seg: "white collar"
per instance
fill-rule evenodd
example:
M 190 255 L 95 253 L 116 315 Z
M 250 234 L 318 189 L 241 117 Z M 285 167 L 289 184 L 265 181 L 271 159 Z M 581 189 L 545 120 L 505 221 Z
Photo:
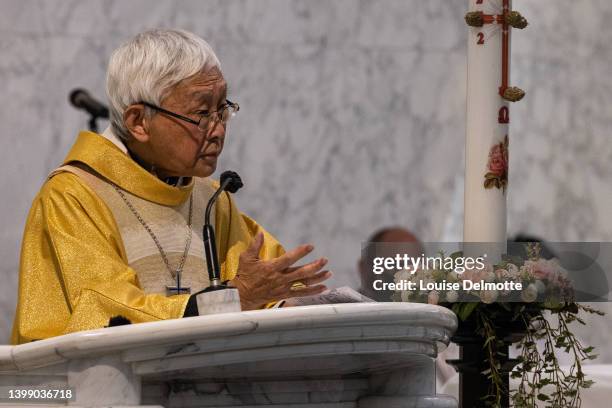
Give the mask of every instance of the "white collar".
M 117 136 L 116 136 L 112 130 L 111 126 L 108 126 L 102 133 L 101 135 L 110 141 L 114 144 L 122 151 L 126 154 L 128 154 L 128 152 L 127 148 L 122 140 Z

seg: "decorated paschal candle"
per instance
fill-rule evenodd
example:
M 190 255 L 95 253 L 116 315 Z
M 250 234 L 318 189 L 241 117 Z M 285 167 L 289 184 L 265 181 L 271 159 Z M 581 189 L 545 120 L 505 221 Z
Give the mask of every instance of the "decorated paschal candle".
M 488 260 L 495 262 L 506 249 L 506 196 L 508 189 L 508 133 L 510 118 L 509 102 L 516 102 L 524 97 L 524 92 L 518 88 L 509 86 L 510 68 L 510 48 L 512 28 L 525 28 L 528 22 L 517 12 L 511 11 L 511 0 L 469 0 L 469 11 L 464 18 L 469 27 L 467 71 L 467 104 L 464 209 L 464 242 L 496 243 L 497 254 L 492 254 Z

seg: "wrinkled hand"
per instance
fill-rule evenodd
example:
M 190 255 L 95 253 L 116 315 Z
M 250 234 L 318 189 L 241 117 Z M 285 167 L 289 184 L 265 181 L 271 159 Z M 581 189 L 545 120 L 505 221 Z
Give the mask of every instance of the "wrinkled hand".
M 313 250 L 313 245 L 301 245 L 279 257 L 269 260 L 263 260 L 259 258 L 259 252 L 263 244 L 264 238 L 263 233 L 259 233 L 255 237 L 249 247 L 240 255 L 238 269 L 236 277 L 228 283 L 239 290 L 242 310 L 251 310 L 258 309 L 271 302 L 301 296 L 317 295 L 327 289 L 325 285 L 318 284 L 331 277 L 331 271 L 320 271 L 327 261 L 324 257 L 301 266 L 291 266 Z M 303 283 L 301 287 L 291 287 L 298 282 Z

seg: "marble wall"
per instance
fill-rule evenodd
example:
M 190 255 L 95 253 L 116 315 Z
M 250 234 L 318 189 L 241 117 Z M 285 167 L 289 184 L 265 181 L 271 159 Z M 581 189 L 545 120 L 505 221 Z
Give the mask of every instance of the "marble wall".
M 2 200 L 0 206 L 1 236 L 0 339 L 7 339 L 14 310 L 20 240 L 28 207 L 44 178 L 63 158 L 79 129 L 87 127 L 86 116 L 67 105 L 68 91 L 81 86 L 102 98 L 105 68 L 109 54 L 122 41 L 141 30 L 154 27 L 179 27 L 199 33 L 215 47 L 230 85 L 230 98 L 242 104 L 239 116 L 232 124 L 220 168 L 238 170 L 247 185 L 236 197 L 241 208 L 273 232 L 288 248 L 306 241 L 316 244 L 317 254 L 330 257 L 334 285 L 358 286 L 355 268 L 361 244 L 375 228 L 396 223 L 413 229 L 424 241 L 461 240 L 462 185 L 465 103 L 466 26 L 462 19 L 468 4 L 463 0 L 182 0 L 85 1 L 81 0 L 0 0 L 0 93 L 4 105 L 0 112 L 0 133 L 4 146 L 0 151 Z M 611 168 L 612 148 L 607 134 L 612 125 L 612 84 L 606 77 L 612 54 L 607 45 L 612 39 L 612 3 L 605 0 L 514 0 L 514 6 L 532 22 L 527 30 L 514 35 L 512 83 L 528 91 L 526 99 L 512 107 L 509 233 L 530 232 L 551 240 L 612 240 L 612 221 L 606 213 L 612 207 Z

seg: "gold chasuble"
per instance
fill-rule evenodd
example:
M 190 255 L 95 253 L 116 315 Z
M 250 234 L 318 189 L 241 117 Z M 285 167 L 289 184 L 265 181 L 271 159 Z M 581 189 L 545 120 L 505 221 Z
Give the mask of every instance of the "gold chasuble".
M 190 288 L 192 294 L 208 286 L 209 282 L 203 248 L 202 233 L 205 206 L 219 184 L 207 178 L 192 178 L 188 185 L 176 187 L 168 185 L 141 167 L 115 144 L 103 136 L 90 132 L 81 132 L 62 166 L 52 173 L 33 202 L 25 228 L 21 255 L 18 301 L 11 342 L 17 344 L 73 332 L 107 326 L 111 317 L 121 315 L 136 323 L 183 317 L 189 294 L 168 295 L 167 287 L 176 285 L 175 271 L 183 259 L 189 233 L 192 237 L 181 276 L 181 286 Z M 254 221 L 238 211 L 230 195 L 224 192 L 217 201 L 214 213 L 217 248 L 224 281 L 236 276 L 239 256 L 259 231 L 264 231 L 264 245 L 260 253 L 262 260 L 282 255 L 284 251 L 280 244 Z M 155 236 L 167 257 L 169 270 L 153 238 L 143 225 L 143 221 Z M 188 226 L 190 196 L 193 200 L 191 233 Z

